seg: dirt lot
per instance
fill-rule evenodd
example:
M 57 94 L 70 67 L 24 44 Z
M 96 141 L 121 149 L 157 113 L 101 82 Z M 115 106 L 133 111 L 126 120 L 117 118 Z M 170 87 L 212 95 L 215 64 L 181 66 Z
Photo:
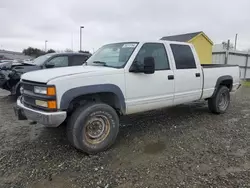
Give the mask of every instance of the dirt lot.
M 94 156 L 88 156 L 76 150 L 68 144 L 65 134 L 65 127 L 47 129 L 40 125 L 32 125 L 27 121 L 17 121 L 12 110 L 15 101 L 0 90 L 0 187 L 31 188 L 45 188 L 96 187 L 104 188 L 162 187 L 250 187 L 250 87 L 242 89 L 235 95 L 231 96 L 233 101 L 227 114 L 221 115 L 214 115 L 208 112 L 206 103 L 189 104 L 163 110 L 151 112 L 124 118 L 121 123 L 121 127 L 117 142 L 110 150 Z

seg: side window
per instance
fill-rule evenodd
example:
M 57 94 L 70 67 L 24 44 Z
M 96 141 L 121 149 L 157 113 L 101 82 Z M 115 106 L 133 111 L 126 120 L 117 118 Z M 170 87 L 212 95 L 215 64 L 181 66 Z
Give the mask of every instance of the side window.
M 170 44 L 174 57 L 176 65 L 176 69 L 191 69 L 196 68 L 196 65 L 192 50 L 191 50 L 190 46 L 186 45 L 172 44 Z
M 68 57 L 66 56 L 60 56 L 56 57 L 52 59 L 48 62 L 47 61 L 47 65 L 49 65 L 51 67 L 64 67 L 68 66 Z
M 135 60 L 136 61 L 140 64 L 143 64 L 144 58 L 147 57 L 153 57 L 155 61 L 155 70 L 166 70 L 170 69 L 169 64 L 168 58 L 166 52 L 164 45 L 160 43 L 145 43 L 141 48 L 136 57 Z
M 74 55 L 72 58 L 71 66 L 81 65 L 86 62 L 86 60 L 89 58 L 87 56 L 81 55 Z

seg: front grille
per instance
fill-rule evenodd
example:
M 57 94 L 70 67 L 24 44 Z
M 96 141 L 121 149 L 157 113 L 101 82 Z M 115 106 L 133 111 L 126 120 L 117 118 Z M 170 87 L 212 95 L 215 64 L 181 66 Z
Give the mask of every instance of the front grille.
M 43 86 L 47 87 L 47 85 L 45 84 L 33 82 L 26 81 L 22 81 L 21 84 L 22 88 L 23 86 L 22 100 L 23 104 L 27 107 L 37 110 L 50 111 L 56 111 L 56 109 L 50 109 L 45 107 L 39 106 L 36 105 L 35 101 L 38 100 L 48 101 L 49 100 L 55 100 L 56 98 L 56 96 L 51 96 L 36 94 L 34 92 L 34 87 L 37 86 Z
M 35 99 L 31 97 L 27 96 L 23 96 L 23 102 L 29 105 L 30 105 L 34 106 L 35 104 Z

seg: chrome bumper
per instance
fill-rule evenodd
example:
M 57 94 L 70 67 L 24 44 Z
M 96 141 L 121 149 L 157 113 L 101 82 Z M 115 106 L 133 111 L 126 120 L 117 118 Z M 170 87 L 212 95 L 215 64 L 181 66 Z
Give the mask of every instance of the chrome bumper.
M 14 109 L 16 115 L 20 120 L 27 118 L 27 119 L 32 120 L 36 122 L 44 125 L 50 127 L 57 127 L 61 124 L 63 123 L 67 116 L 66 112 L 60 111 L 62 112 L 45 112 L 31 109 L 25 106 L 21 103 L 20 98 L 17 101 L 17 105 Z M 21 118 L 18 117 L 23 117 Z

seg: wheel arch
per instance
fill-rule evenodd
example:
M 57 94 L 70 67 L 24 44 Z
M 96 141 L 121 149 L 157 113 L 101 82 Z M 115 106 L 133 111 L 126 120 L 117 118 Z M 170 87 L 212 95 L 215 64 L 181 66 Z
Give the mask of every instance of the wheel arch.
M 125 114 L 126 110 L 125 99 L 123 93 L 119 87 L 113 84 L 100 84 L 98 85 L 84 86 L 71 89 L 67 91 L 62 95 L 60 105 L 60 109 L 63 110 L 68 110 L 73 102 L 82 100 L 86 99 L 91 100 L 99 100 L 106 103 L 119 110 L 121 114 Z
M 225 86 L 229 89 L 229 93 L 232 89 L 233 83 L 233 77 L 229 75 L 224 75 L 226 76 L 222 76 L 217 79 L 214 91 L 212 97 L 215 96 L 216 93 L 221 85 Z

